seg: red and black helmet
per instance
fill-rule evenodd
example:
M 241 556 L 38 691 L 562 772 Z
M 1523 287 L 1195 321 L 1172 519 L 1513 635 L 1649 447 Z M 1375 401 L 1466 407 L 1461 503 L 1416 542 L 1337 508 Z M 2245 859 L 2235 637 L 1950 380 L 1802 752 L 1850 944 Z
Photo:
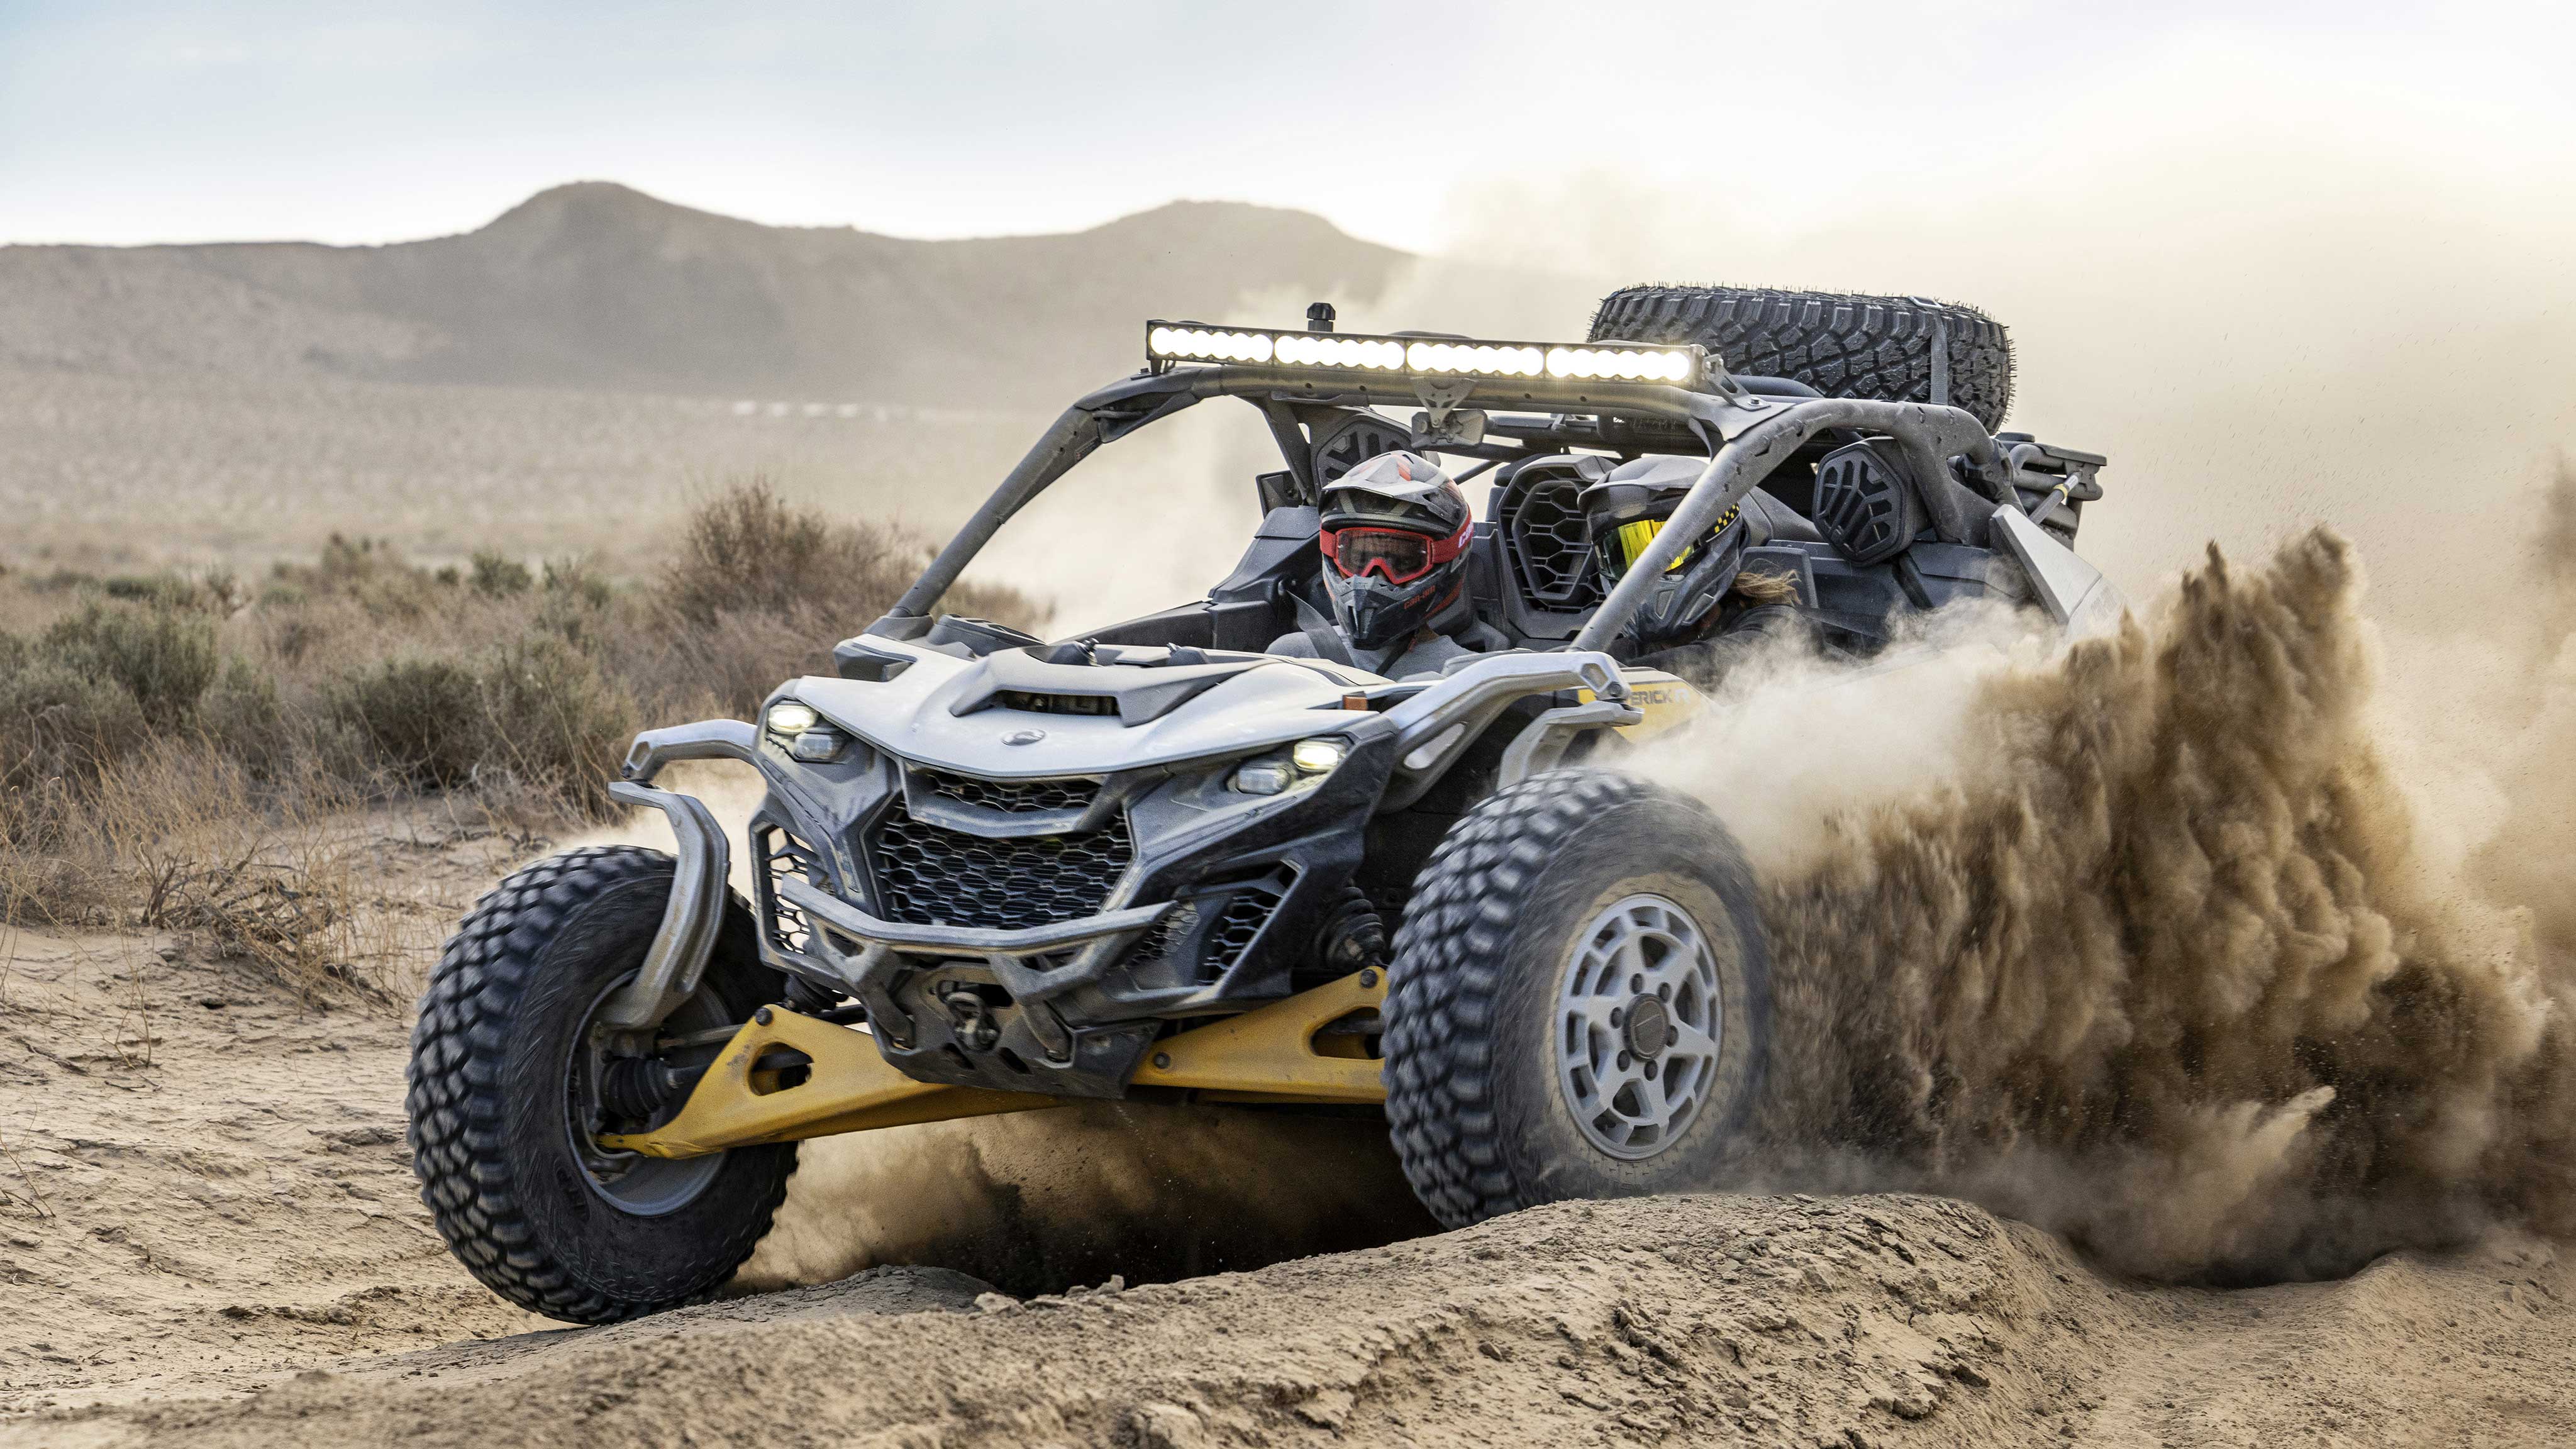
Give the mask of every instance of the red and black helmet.
M 1337 625 L 1355 649 L 1380 649 L 1412 637 L 1459 596 L 1474 521 L 1463 492 L 1437 465 L 1417 453 L 1399 451 L 1376 455 L 1322 489 L 1320 542 Z

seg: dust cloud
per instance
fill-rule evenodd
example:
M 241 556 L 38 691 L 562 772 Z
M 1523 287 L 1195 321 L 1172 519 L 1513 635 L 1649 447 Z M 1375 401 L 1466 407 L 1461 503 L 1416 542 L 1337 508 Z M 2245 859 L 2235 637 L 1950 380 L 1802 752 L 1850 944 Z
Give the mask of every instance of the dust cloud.
M 1411 1196 L 1375 1116 L 1097 1101 L 1025 1114 L 930 1124 L 807 1142 L 776 1226 L 738 1276 L 746 1290 L 827 1281 L 882 1263 L 933 1264 L 972 1274 L 1018 1296 L 1124 1277 L 1131 1282 L 1166 1281 L 1375 1245 L 1436 1231 L 1436 1225 Z
M 2495 725 L 2491 755 L 2517 803 L 2490 842 L 2452 864 L 2418 847 L 2419 794 L 2400 788 L 2380 747 L 2379 664 L 2354 547 L 2322 529 L 2291 540 L 2262 569 L 2242 570 L 2218 551 L 2118 635 L 2050 656 L 2001 638 L 1842 684 L 1813 661 L 1781 660 L 1733 694 L 1719 726 L 1648 764 L 1740 820 L 1764 869 L 1777 1010 L 1773 1078 L 1756 1130 L 1767 1186 L 1911 1186 L 1956 1193 L 2063 1232 L 2117 1269 L 2162 1278 L 2244 1281 L 2334 1275 L 2395 1247 L 2451 1242 L 2500 1219 L 2562 1234 L 2576 1227 L 2576 914 L 2567 886 L 2576 765 L 2576 643 L 2543 644 L 2550 676 L 2524 726 Z M 2569 577 L 2566 556 L 2543 562 L 2542 586 L 2565 608 Z M 2576 476 L 2560 477 L 2554 508 L 2576 511 Z

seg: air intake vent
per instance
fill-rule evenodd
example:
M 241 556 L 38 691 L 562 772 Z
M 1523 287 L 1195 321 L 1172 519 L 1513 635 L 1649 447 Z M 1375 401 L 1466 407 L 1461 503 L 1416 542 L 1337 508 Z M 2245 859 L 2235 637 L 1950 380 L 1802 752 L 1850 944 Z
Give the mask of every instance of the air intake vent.
M 992 780 L 925 769 L 916 774 L 938 796 L 971 807 L 1014 814 L 1035 814 L 1088 808 L 1098 792 L 1098 783 L 1086 778 L 1023 780 Z
M 1108 695 L 1000 691 L 996 698 L 1002 708 L 1027 712 L 1100 716 L 1113 716 L 1119 714 L 1117 698 Z
M 1580 474 L 1534 467 L 1515 479 L 1497 508 L 1497 521 L 1524 592 L 1531 601 L 1550 610 L 1573 611 L 1591 607 L 1603 598 L 1596 571 L 1591 567 L 1587 526 L 1577 500 L 1586 481 Z
M 1132 844 L 1123 812 L 1096 831 L 998 840 L 947 830 L 912 818 L 898 798 L 875 828 L 870 846 L 883 914 L 897 922 L 1006 929 L 1028 928 L 1096 914 L 1132 860 Z
M 1820 533 L 1854 564 L 1869 565 L 1889 559 L 1908 547 L 1925 526 L 1922 504 L 1914 488 L 1899 469 L 1867 443 L 1857 443 L 1829 453 L 1817 466 L 1812 519 Z
M 816 852 L 802 839 L 775 824 L 763 824 L 755 834 L 762 860 L 760 891 L 765 929 L 773 948 L 801 955 L 811 948 L 811 928 L 802 910 L 780 898 L 778 882 L 793 876 L 821 889 L 829 887 Z
M 1228 902 L 1208 940 L 1205 952 L 1209 978 L 1213 979 L 1238 962 L 1276 911 L 1281 896 L 1269 886 L 1255 886 L 1238 892 Z

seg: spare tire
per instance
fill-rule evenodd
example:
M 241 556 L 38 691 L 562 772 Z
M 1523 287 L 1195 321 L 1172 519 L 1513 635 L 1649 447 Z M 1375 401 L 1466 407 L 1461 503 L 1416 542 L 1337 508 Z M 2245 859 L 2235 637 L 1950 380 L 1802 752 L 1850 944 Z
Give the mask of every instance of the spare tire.
M 1669 344 L 1699 343 L 1718 355 L 1733 373 L 1794 379 L 1828 396 L 1919 402 L 1933 401 L 1933 342 L 1937 325 L 1946 331 L 1948 402 L 1972 413 L 1991 432 L 2002 425 L 2013 391 L 2012 357 L 2005 327 L 1975 308 L 1914 297 L 1888 297 L 1707 286 L 1640 285 L 1616 291 L 1602 301 L 1591 324 L 1590 339 Z

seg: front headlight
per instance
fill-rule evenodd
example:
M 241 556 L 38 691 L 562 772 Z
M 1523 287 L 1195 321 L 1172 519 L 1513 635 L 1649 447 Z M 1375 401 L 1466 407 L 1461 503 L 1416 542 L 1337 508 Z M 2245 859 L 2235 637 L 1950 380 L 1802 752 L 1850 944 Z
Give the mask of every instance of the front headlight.
M 839 756 L 844 742 L 840 734 L 829 728 L 815 726 L 796 734 L 788 747 L 791 758 L 803 763 L 828 763 Z
M 1282 794 L 1295 782 L 1295 772 L 1287 762 L 1274 758 L 1250 761 L 1238 768 L 1231 779 L 1231 788 L 1239 793 L 1264 796 Z
M 1345 741 L 1333 738 L 1317 738 L 1298 742 L 1282 755 L 1262 756 L 1237 767 L 1229 786 L 1238 793 L 1267 796 L 1281 794 L 1290 789 L 1314 784 L 1341 764 L 1350 749 Z
M 1308 775 L 1320 775 L 1328 773 L 1339 766 L 1347 755 L 1349 746 L 1339 739 L 1319 738 L 1299 741 L 1290 751 L 1290 761 L 1299 772 Z
M 766 716 L 767 727 L 770 731 L 783 737 L 793 737 L 814 726 L 820 718 L 814 708 L 793 699 L 780 701 L 770 707 Z

